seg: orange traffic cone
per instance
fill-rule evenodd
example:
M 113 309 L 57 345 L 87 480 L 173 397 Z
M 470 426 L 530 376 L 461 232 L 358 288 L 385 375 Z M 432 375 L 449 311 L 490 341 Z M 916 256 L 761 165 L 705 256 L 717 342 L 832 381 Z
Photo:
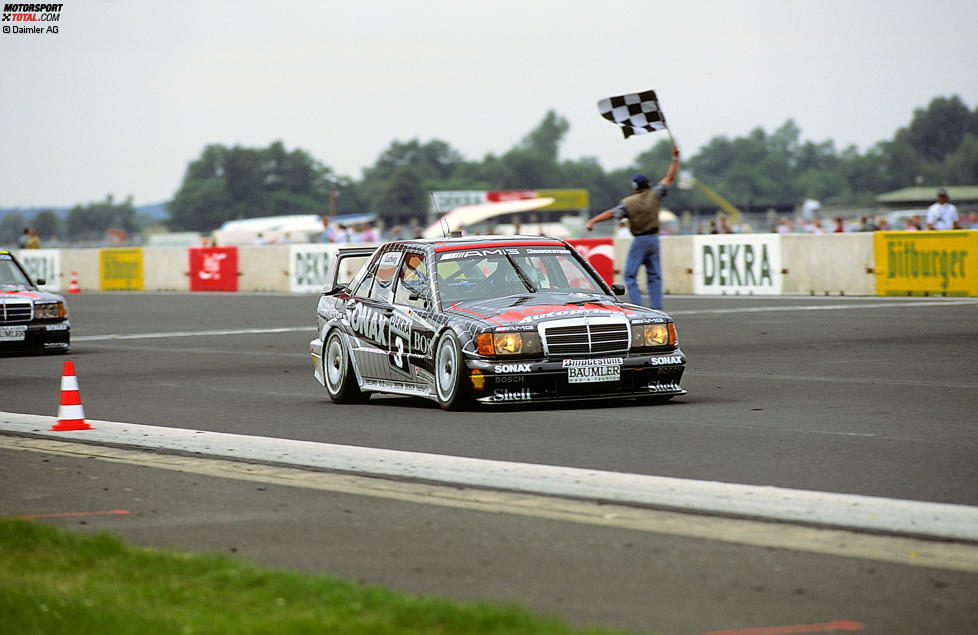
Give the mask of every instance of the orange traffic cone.
M 61 397 L 58 415 L 58 422 L 49 430 L 56 431 L 69 431 L 94 429 L 85 420 L 84 410 L 81 403 L 78 382 L 75 373 L 73 361 L 65 361 L 61 385 Z
M 78 277 L 76 272 L 72 272 L 69 285 L 67 292 L 73 294 L 82 293 L 78 282 Z

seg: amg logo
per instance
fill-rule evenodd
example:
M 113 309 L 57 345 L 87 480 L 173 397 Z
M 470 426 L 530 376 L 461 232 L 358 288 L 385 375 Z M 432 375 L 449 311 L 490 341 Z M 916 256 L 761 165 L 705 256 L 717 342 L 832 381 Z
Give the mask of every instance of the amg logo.
M 447 253 L 441 256 L 439 260 L 447 260 L 480 257 L 502 256 L 511 255 L 520 255 L 520 250 L 515 248 L 497 248 L 495 249 L 473 250 L 464 250 Z

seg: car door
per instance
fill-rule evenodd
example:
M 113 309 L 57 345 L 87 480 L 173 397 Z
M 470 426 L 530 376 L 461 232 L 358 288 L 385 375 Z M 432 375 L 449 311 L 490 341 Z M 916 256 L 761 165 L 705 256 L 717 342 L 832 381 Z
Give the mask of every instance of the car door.
M 405 354 L 398 358 L 392 357 L 391 361 L 395 370 L 416 383 L 428 385 L 433 377 L 432 349 L 435 325 L 431 318 L 434 301 L 428 273 L 428 266 L 423 255 L 419 252 L 409 250 L 405 254 L 398 272 L 393 295 L 393 310 L 390 330 L 392 341 L 396 344 L 398 337 L 403 338 Z
M 392 338 L 391 323 L 395 313 L 392 302 L 394 281 L 403 253 L 402 249 L 390 249 L 375 255 L 369 266 L 354 280 L 351 292 L 346 300 L 346 314 L 354 344 L 353 351 L 361 376 L 366 379 L 381 380 L 403 380 L 403 372 L 397 373 L 398 364 L 407 367 L 404 358 L 409 341 L 395 330 Z

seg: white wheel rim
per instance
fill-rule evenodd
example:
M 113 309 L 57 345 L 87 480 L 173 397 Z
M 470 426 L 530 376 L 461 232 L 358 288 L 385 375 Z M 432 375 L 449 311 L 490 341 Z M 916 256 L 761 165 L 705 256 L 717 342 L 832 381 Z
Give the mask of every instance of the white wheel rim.
M 344 356 L 341 343 L 338 337 L 335 336 L 330 338 L 327 344 L 327 352 L 324 361 L 324 363 L 328 387 L 332 393 L 338 392 L 342 384 L 345 372 Z
M 442 340 L 438 350 L 436 374 L 437 376 L 437 385 L 439 396 L 442 400 L 446 401 L 452 397 L 454 390 L 458 370 L 455 357 L 455 348 L 451 339 L 446 337 Z

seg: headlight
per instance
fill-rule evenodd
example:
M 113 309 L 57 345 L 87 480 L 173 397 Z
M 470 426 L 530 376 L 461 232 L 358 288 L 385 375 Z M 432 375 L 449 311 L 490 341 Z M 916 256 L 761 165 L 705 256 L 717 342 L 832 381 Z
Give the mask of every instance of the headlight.
M 489 356 L 504 355 L 514 355 L 533 356 L 542 354 L 542 344 L 538 334 L 530 332 L 523 333 L 519 332 L 491 333 L 478 334 L 476 342 L 479 354 Z
M 670 323 L 664 324 L 640 324 L 631 326 L 631 345 L 632 349 L 663 347 L 674 347 L 678 345 L 678 338 L 674 323 Z
M 35 304 L 35 318 L 40 319 L 53 319 L 64 318 L 66 315 L 65 307 L 63 302 L 53 303 Z

